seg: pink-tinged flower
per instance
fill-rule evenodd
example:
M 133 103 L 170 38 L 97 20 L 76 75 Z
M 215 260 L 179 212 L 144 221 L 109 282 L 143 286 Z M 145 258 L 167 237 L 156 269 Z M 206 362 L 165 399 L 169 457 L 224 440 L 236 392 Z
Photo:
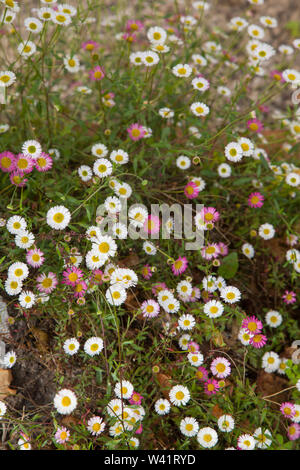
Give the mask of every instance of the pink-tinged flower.
M 220 215 L 218 211 L 213 207 L 203 207 L 200 212 L 202 220 L 206 223 L 214 223 L 218 220 Z
M 63 444 L 69 440 L 70 432 L 67 428 L 63 427 L 59 428 L 58 428 L 55 434 L 55 439 L 57 443 L 62 444 Z
M 53 166 L 53 161 L 50 155 L 44 152 L 43 151 L 39 157 L 35 159 L 35 166 L 38 172 L 45 172 L 52 168 L 52 164 Z
M 228 251 L 228 246 L 222 242 L 219 242 L 218 245 L 219 252 L 222 256 L 226 256 L 227 255 L 229 250 Z
M 12 172 L 16 167 L 16 160 L 15 155 L 11 152 L 7 151 L 3 151 L 5 152 L 0 153 L 0 167 L 3 172 Z
M 263 129 L 263 125 L 261 121 L 255 118 L 254 119 L 248 120 L 247 123 L 247 128 L 253 131 L 258 133 L 262 131 Z
M 282 82 L 280 83 L 284 83 L 285 81 L 283 77 L 282 72 L 281 72 L 277 70 L 273 70 L 270 72 L 270 76 L 277 81 Z
M 184 194 L 185 194 L 187 198 L 192 199 L 196 198 L 198 196 L 199 192 L 199 187 L 192 181 L 188 183 L 187 184 L 184 189 Z
M 255 334 L 251 337 L 249 342 L 250 344 L 251 345 L 256 348 L 261 348 L 265 345 L 267 341 L 267 337 L 264 335 L 260 333 L 256 334 Z
M 144 27 L 143 23 L 141 21 L 137 20 L 128 20 L 126 26 L 126 30 L 129 32 L 136 32 L 141 31 Z
M 143 266 L 142 271 L 141 273 L 144 279 L 149 280 L 152 276 L 153 274 L 152 269 L 150 265 L 147 264 Z
M 29 156 L 24 155 L 24 154 L 21 153 L 16 156 L 15 166 L 17 167 L 15 169 L 20 172 L 20 173 L 25 174 L 31 173 L 34 167 L 34 160 Z
M 145 318 L 152 318 L 158 316 L 160 309 L 160 308 L 159 304 L 155 301 L 150 299 L 151 300 L 144 301 L 141 305 L 141 310 Z
M 207 260 L 210 260 L 218 257 L 219 253 L 220 255 L 218 244 L 214 243 L 213 243 L 207 246 L 202 248 L 201 251 L 202 257 Z
M 89 71 L 89 76 L 91 80 L 96 81 L 101 81 L 105 76 L 105 74 L 103 68 L 99 66 L 95 66 L 92 70 Z
M 215 379 L 210 379 L 206 381 L 204 385 L 204 390 L 205 394 L 210 396 L 211 395 L 216 394 L 219 390 L 220 386 L 219 388 L 218 380 L 217 382 Z
M 159 233 L 160 227 L 160 220 L 158 216 L 153 215 L 149 214 L 147 218 L 143 225 L 143 229 L 146 233 L 155 234 Z
M 231 371 L 231 365 L 229 361 L 226 358 L 222 357 L 218 357 L 213 360 L 211 364 L 210 369 L 213 375 L 214 375 L 218 378 L 224 378 L 230 375 Z
M 122 35 L 122 39 L 126 40 L 127 42 L 132 43 L 137 41 L 137 37 L 136 34 L 127 32 Z
M 133 123 L 128 129 L 127 127 L 127 131 L 131 140 L 136 141 L 137 141 L 143 138 L 145 134 L 145 130 L 143 126 L 137 123 Z
M 293 403 L 289 402 L 285 402 L 281 404 L 280 409 L 280 410 L 284 417 L 289 418 L 291 418 L 295 416 L 296 410 Z
M 87 51 L 93 52 L 93 51 L 98 49 L 99 48 L 99 44 L 96 42 L 92 40 L 90 40 L 82 43 L 81 48 L 82 48 Z
M 10 173 L 10 180 L 12 184 L 18 187 L 24 187 L 28 179 L 26 178 L 25 177 L 23 173 L 16 170 Z
M 193 287 L 192 292 L 189 298 L 190 303 L 191 302 L 195 302 L 200 299 L 201 295 L 201 292 L 199 288 L 197 287 Z
M 197 371 L 196 374 L 196 378 L 202 382 L 207 382 L 208 378 L 208 372 L 204 367 L 200 366 Z
M 300 425 L 297 423 L 292 423 L 288 428 L 287 435 L 290 441 L 291 440 L 297 440 L 300 436 Z
M 188 261 L 186 257 L 180 257 L 172 264 L 171 268 L 174 275 L 179 275 L 186 271 L 188 265 Z
M 140 424 L 140 425 L 136 431 L 135 430 L 135 434 L 141 434 L 143 430 L 142 424 Z
M 80 298 L 84 296 L 86 291 L 88 288 L 88 287 L 85 281 L 81 280 L 75 285 L 74 290 L 74 297 L 76 298 Z
M 196 342 L 192 341 L 188 343 L 188 351 L 194 353 L 194 352 L 198 352 L 200 350 L 200 346 Z
M 158 293 L 162 290 L 167 289 L 166 283 L 162 282 L 160 283 L 153 284 L 152 288 L 152 292 L 154 295 L 158 295 Z
M 97 270 L 93 270 L 92 275 L 92 281 L 97 284 L 101 285 L 103 282 L 103 271 L 98 269 L 99 270 L 95 269 Z
M 253 208 L 260 208 L 263 206 L 264 202 L 264 197 L 261 193 L 257 192 L 254 192 L 250 194 L 248 198 L 248 205 Z
M 282 296 L 283 300 L 286 304 L 292 304 L 296 302 L 296 296 L 295 292 L 291 291 L 285 291 L 284 295 Z
M 26 260 L 29 265 L 35 268 L 37 268 L 41 266 L 43 264 L 44 260 L 44 254 L 40 249 L 36 248 L 35 248 L 27 251 L 26 256 Z
M 243 320 L 241 327 L 246 329 L 249 334 L 255 334 L 260 333 L 263 327 L 263 323 L 254 316 L 250 316 L 252 317 L 248 317 Z
M 129 398 L 129 403 L 133 405 L 141 405 L 141 404 L 143 397 L 140 393 L 133 391 L 133 393 L 130 399 Z
M 56 275 L 52 272 L 50 272 L 47 274 L 43 273 L 38 276 L 36 280 L 37 282 L 37 288 L 40 292 L 48 294 L 50 293 L 54 290 L 58 283 Z
M 74 266 L 75 267 L 69 268 L 67 268 L 63 273 L 63 283 L 71 286 L 75 286 L 80 280 L 83 276 L 83 274 L 82 270 Z

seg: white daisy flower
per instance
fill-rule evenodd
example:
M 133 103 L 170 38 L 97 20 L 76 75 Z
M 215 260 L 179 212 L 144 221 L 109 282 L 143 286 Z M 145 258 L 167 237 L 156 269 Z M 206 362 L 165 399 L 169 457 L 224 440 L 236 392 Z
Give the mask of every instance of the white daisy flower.
M 61 230 L 65 229 L 68 225 L 71 219 L 71 215 L 70 212 L 66 207 L 62 206 L 54 206 L 48 210 L 46 217 L 47 224 L 52 228 L 56 230 Z
M 149 255 L 155 255 L 157 253 L 157 249 L 156 248 L 151 242 L 145 241 L 143 244 L 143 250 Z
M 101 159 L 98 159 L 94 162 L 93 169 L 95 175 L 101 178 L 109 176 L 112 173 L 113 169 L 112 165 L 110 161 L 104 158 L 99 158 Z
M 199 425 L 196 419 L 192 417 L 186 417 L 182 419 L 180 423 L 180 430 L 184 436 L 191 437 L 196 436 L 199 430 Z
M 251 259 L 253 258 L 255 253 L 253 245 L 252 245 L 248 243 L 244 243 L 242 246 L 242 252 L 247 258 Z
M 268 326 L 275 328 L 279 326 L 282 322 L 282 316 L 278 311 L 272 310 L 270 311 L 268 311 L 265 317 L 266 322 Z
M 103 349 L 104 345 L 103 340 L 99 337 L 91 337 L 85 342 L 84 346 L 84 350 L 88 355 L 93 357 L 94 356 L 100 354 L 100 353 Z
M 193 114 L 197 116 L 205 116 L 209 114 L 210 110 L 208 106 L 205 103 L 201 102 L 195 102 L 191 104 L 190 108 Z
M 24 218 L 17 215 L 16 215 L 11 217 L 7 220 L 6 227 L 7 229 L 10 233 L 15 235 L 27 229 L 27 224 Z
M 87 428 L 92 435 L 96 435 L 97 436 L 103 432 L 105 428 L 105 424 L 102 419 L 102 418 L 98 416 L 93 416 L 95 417 L 90 418 L 87 423 Z
M 25 19 L 24 23 L 26 30 L 34 34 L 39 34 L 43 28 L 43 23 L 39 20 L 37 18 L 31 17 L 29 17 Z
M 0 71 L 0 85 L 6 87 L 11 86 L 16 80 L 16 76 L 13 72 L 9 71 Z
M 22 281 L 26 278 L 28 277 L 29 271 L 29 270 L 26 264 L 21 262 L 15 262 L 9 267 L 8 272 L 8 278 L 16 279 L 20 281 Z
M 265 371 L 265 372 L 270 373 L 275 372 L 278 368 L 280 363 L 280 359 L 277 353 L 276 353 L 272 351 L 271 352 L 267 352 L 263 355 L 262 360 L 262 366 Z
M 66 354 L 71 355 L 71 356 L 77 353 L 79 349 L 80 345 L 80 344 L 76 338 L 72 338 L 66 340 L 63 345 L 63 348 Z
M 230 432 L 234 429 L 235 425 L 235 422 L 232 416 L 227 414 L 220 416 L 218 420 L 218 426 L 220 431 L 225 432 Z
M 199 352 L 190 352 L 189 354 L 188 352 L 187 358 L 188 360 L 192 366 L 198 367 L 202 365 L 204 361 L 204 356 Z
M 108 150 L 106 146 L 104 144 L 100 143 L 97 143 L 92 146 L 91 153 L 95 156 L 99 158 L 99 157 L 103 158 L 104 157 L 108 154 Z
M 127 295 L 126 291 L 123 286 L 118 284 L 114 284 L 114 285 L 109 287 L 106 292 L 106 298 L 107 300 L 110 305 L 117 306 L 121 305 L 126 301 Z
M 18 300 L 19 300 L 20 305 L 24 308 L 31 308 L 35 303 L 36 298 L 33 292 L 29 291 L 23 291 L 19 296 Z
M 253 335 L 250 335 L 246 329 L 244 328 L 240 329 L 238 337 L 238 338 L 244 346 L 248 346 L 250 344 L 250 340 Z
M 223 304 L 219 301 L 213 299 L 213 300 L 208 301 L 204 306 L 204 313 L 210 318 L 217 318 L 221 316 L 224 310 L 224 308 Z
M 9 351 L 11 352 L 6 353 L 3 357 L 2 361 L 5 368 L 12 368 L 16 362 L 17 357 L 15 352 L 13 351 Z
M 188 169 L 191 165 L 191 161 L 189 157 L 181 155 L 176 159 L 176 163 L 177 167 L 183 170 L 184 170 Z
M 274 225 L 268 224 L 270 223 L 265 223 L 260 226 L 258 232 L 259 236 L 265 240 L 268 240 L 273 238 L 275 234 L 275 230 L 273 226 Z
M 197 435 L 197 440 L 200 445 L 205 448 L 211 448 L 215 446 L 217 444 L 218 440 L 218 436 L 215 430 L 210 427 L 205 427 L 201 429 L 200 429 Z
M 114 163 L 123 165 L 127 163 L 129 159 L 128 153 L 125 151 L 121 149 L 111 151 L 110 158 Z
M 151 27 L 147 32 L 147 37 L 149 41 L 153 44 L 163 44 L 165 41 L 167 37 L 167 33 L 166 32 L 163 28 L 156 26 L 155 27 Z
M 106 408 L 107 413 L 112 417 L 116 417 L 120 415 L 122 411 L 122 401 L 119 399 L 112 399 L 108 404 Z
M 173 387 L 172 387 L 169 393 L 170 402 L 174 405 L 177 406 L 185 405 L 189 402 L 190 398 L 190 393 L 187 387 L 181 385 L 177 385 Z
M 81 165 L 78 169 L 78 174 L 82 181 L 86 182 L 90 180 L 91 180 L 93 173 L 90 167 L 86 165 Z
M 181 330 L 188 331 L 193 329 L 195 325 L 196 324 L 195 319 L 192 315 L 188 314 L 187 314 L 180 316 L 178 320 L 178 325 Z
M 59 413 L 64 415 L 68 415 L 72 413 L 75 409 L 77 406 L 77 398 L 74 392 L 68 389 L 62 389 L 55 395 L 54 400 L 54 406 L 58 412 Z
M 188 77 L 190 76 L 192 72 L 192 68 L 187 64 L 178 64 L 172 68 L 172 71 L 175 76 L 180 77 Z
M 6 291 L 8 295 L 18 295 L 22 290 L 22 281 L 14 277 L 15 278 L 8 278 L 5 282 L 5 291 Z
M 164 415 L 169 413 L 171 407 L 170 402 L 166 399 L 158 399 L 155 403 L 155 409 L 156 413 L 160 415 Z
M 155 65 L 159 62 L 159 56 L 156 52 L 149 50 L 150 51 L 145 51 L 142 55 L 142 63 L 148 67 L 151 67 Z
M 130 399 L 134 390 L 133 386 L 129 381 L 123 380 L 122 380 L 115 385 L 114 390 L 115 393 L 118 398 L 123 399 Z
M 220 291 L 221 298 L 222 297 L 226 303 L 232 303 L 239 302 L 240 298 L 241 300 L 241 295 L 240 290 L 233 286 L 228 286 L 224 288 Z
M 271 432 L 267 429 L 263 429 L 260 427 L 254 431 L 253 436 L 256 441 L 256 446 L 260 449 L 265 449 L 271 445 L 272 441 L 272 437 Z
M 233 162 L 237 162 L 241 160 L 243 156 L 243 151 L 242 147 L 239 143 L 235 142 L 230 142 L 232 143 L 227 144 L 225 148 L 225 155 L 227 159 Z
M 231 176 L 231 172 L 232 172 L 230 165 L 223 163 L 218 166 L 218 172 L 219 176 L 223 178 L 227 178 Z
M 29 141 L 25 141 L 22 146 L 22 153 L 27 156 L 32 157 L 30 158 L 36 159 L 41 156 L 42 148 L 39 142 L 34 140 L 27 140 Z
M 19 248 L 26 249 L 30 248 L 33 244 L 35 240 L 35 239 L 34 235 L 26 230 L 22 231 L 20 231 L 15 237 L 15 243 Z
M 21 55 L 24 57 L 29 57 L 33 55 L 36 51 L 36 47 L 34 43 L 32 41 L 28 41 L 26 42 L 22 42 L 18 45 L 17 49 L 20 55 Z
M 238 448 L 240 448 L 242 450 L 254 450 L 256 442 L 254 438 L 249 434 L 244 434 L 240 436 L 239 437 L 237 442 Z

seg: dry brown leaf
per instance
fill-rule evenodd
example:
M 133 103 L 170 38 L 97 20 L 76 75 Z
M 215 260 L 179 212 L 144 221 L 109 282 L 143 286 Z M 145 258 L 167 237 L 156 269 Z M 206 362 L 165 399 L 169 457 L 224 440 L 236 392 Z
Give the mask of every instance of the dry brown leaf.
M 172 387 L 171 378 L 171 377 L 166 375 L 162 373 L 159 373 L 155 375 L 155 376 L 162 390 L 163 396 L 164 394 L 165 398 L 169 399 L 169 392 Z
M 67 426 L 77 425 L 80 421 L 81 420 L 74 418 L 76 417 L 70 416 L 66 416 L 62 418 L 61 423 L 62 425 Z
M 48 349 L 48 334 L 44 331 L 41 330 L 37 328 L 32 327 L 31 330 L 37 342 L 37 348 L 42 352 L 46 352 Z
M 0 369 L 0 398 L 1 400 L 9 396 L 9 395 L 13 395 L 16 394 L 16 390 L 13 390 L 9 388 L 10 383 L 11 385 L 12 379 L 12 375 L 11 370 L 7 369 Z
M 213 407 L 212 411 L 212 415 L 217 418 L 220 418 L 223 414 L 224 416 L 224 411 L 220 408 L 218 404 L 217 404 Z
M 140 260 L 137 254 L 133 252 L 131 254 L 121 260 L 120 259 L 119 265 L 122 267 L 129 267 L 134 266 L 140 263 Z

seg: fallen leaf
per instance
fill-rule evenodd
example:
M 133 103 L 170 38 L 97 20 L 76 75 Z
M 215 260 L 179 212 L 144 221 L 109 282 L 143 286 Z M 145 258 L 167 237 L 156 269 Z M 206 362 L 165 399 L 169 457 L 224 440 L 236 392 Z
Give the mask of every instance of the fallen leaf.
M 1 400 L 5 398 L 10 395 L 15 395 L 17 390 L 13 390 L 9 388 L 10 383 L 11 385 L 12 379 L 12 375 L 11 370 L 7 369 L 0 369 L 0 398 Z

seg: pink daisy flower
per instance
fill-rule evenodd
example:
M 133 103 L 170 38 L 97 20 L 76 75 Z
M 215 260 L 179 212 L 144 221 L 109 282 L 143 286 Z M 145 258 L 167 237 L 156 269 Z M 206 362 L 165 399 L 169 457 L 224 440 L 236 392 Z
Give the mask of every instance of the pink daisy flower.
M 10 173 L 10 180 L 12 184 L 18 187 L 24 187 L 26 183 L 28 180 L 24 175 L 23 173 L 16 170 L 15 170 Z
M 204 385 L 204 390 L 205 394 L 210 396 L 211 395 L 216 394 L 219 390 L 220 386 L 219 388 L 218 380 L 217 382 L 215 379 L 210 379 L 206 381 Z
M 218 245 L 219 252 L 222 256 L 226 256 L 227 255 L 229 250 L 228 251 L 228 246 L 222 242 L 219 242 Z
M 283 296 L 282 295 L 283 301 L 287 304 L 292 304 L 296 302 L 296 296 L 295 292 L 286 290 Z
M 62 444 L 63 444 L 69 440 L 70 432 L 67 428 L 63 427 L 59 427 L 61 428 L 58 428 L 55 434 L 55 439 L 57 443 Z
M 89 76 L 92 81 L 101 81 L 105 76 L 105 74 L 103 68 L 99 66 L 95 66 L 92 70 L 89 71 Z
M 26 256 L 26 260 L 29 265 L 35 268 L 36 268 L 40 267 L 43 263 L 45 258 L 44 259 L 44 254 L 40 249 L 36 248 L 35 248 L 27 251 Z
M 256 348 L 260 348 L 264 346 L 265 345 L 267 341 L 267 337 L 266 336 L 259 333 L 260 334 L 255 334 L 252 336 L 251 337 L 249 342 L 252 346 Z
M 230 375 L 231 371 L 231 365 L 229 361 L 226 358 L 222 357 L 218 357 L 213 360 L 211 364 L 210 369 L 213 375 L 214 375 L 218 378 L 224 378 Z
M 129 398 L 129 403 L 133 405 L 141 405 L 141 404 L 143 397 L 140 393 L 133 391 L 133 393 L 130 399 Z
M 101 285 L 103 282 L 103 271 L 98 269 L 99 270 L 93 270 L 92 274 L 92 278 L 93 282 Z
M 176 260 L 175 260 L 171 267 L 172 271 L 174 275 L 179 275 L 186 271 L 188 265 L 188 261 L 186 257 L 180 257 Z
M 264 197 L 261 193 L 257 192 L 254 192 L 250 194 L 248 198 L 248 205 L 253 208 L 260 208 L 263 206 L 264 202 Z
M 145 222 L 144 221 L 143 229 L 146 233 L 155 234 L 159 233 L 160 225 L 160 221 L 158 216 L 152 215 L 148 215 L 148 216 Z
M 200 213 L 202 218 L 205 223 L 214 223 L 218 220 L 220 215 L 218 211 L 213 207 L 205 207 L 201 209 Z
M 141 434 L 143 430 L 142 424 L 140 424 L 140 425 L 136 431 L 135 430 L 135 434 Z
M 263 125 L 261 121 L 255 118 L 254 119 L 248 120 L 247 123 L 247 127 L 248 129 L 253 131 L 259 133 L 263 130 Z
M 137 37 L 136 34 L 127 32 L 122 35 L 122 39 L 126 40 L 127 42 L 132 43 L 137 41 Z
M 142 271 L 142 275 L 144 278 L 144 279 L 148 280 L 152 277 L 153 273 L 150 265 L 147 264 L 143 266 Z
M 24 154 L 21 153 L 16 156 L 15 167 L 16 165 L 16 170 L 20 172 L 21 173 L 26 174 L 31 173 L 34 167 L 34 160 L 29 156 L 24 155 Z
M 74 266 L 75 267 L 67 268 L 63 273 L 63 283 L 71 286 L 75 286 L 80 280 L 83 276 L 83 274 L 82 270 Z
M 289 418 L 291 418 L 295 416 L 296 410 L 293 403 L 289 402 L 285 402 L 281 404 L 280 409 L 280 410 L 284 417 Z
M 189 298 L 190 303 L 191 302 L 195 302 L 200 299 L 201 295 L 201 292 L 199 288 L 197 287 L 193 287 L 192 292 Z
M 199 192 L 199 187 L 192 181 L 188 183 L 187 184 L 184 189 L 184 194 L 185 194 L 187 198 L 192 199 L 196 198 L 198 196 Z
M 98 49 L 99 48 L 99 44 L 96 42 L 92 40 L 90 40 L 82 43 L 81 48 L 85 49 L 84 50 L 92 52 L 93 51 Z
M 165 283 L 163 282 L 159 283 L 157 283 L 152 285 L 152 292 L 154 295 L 158 295 L 158 293 L 162 290 L 167 289 L 167 287 Z
M 145 134 L 145 131 L 143 126 L 137 123 L 133 123 L 128 129 L 127 127 L 127 131 L 131 140 L 136 141 L 137 141 L 143 138 Z
M 160 308 L 159 304 L 155 301 L 151 299 L 144 301 L 141 305 L 141 310 L 145 318 L 151 318 L 155 317 L 159 314 Z
M 248 317 L 243 320 L 241 327 L 246 329 L 249 334 L 255 334 L 260 333 L 263 327 L 263 323 L 254 316 L 250 316 L 252 317 Z
M 218 257 L 219 253 L 220 255 L 218 244 L 214 243 L 213 244 L 209 244 L 208 246 L 202 248 L 201 251 L 202 257 L 207 260 L 210 260 Z
M 88 288 L 88 287 L 85 281 L 81 280 L 79 282 L 78 281 L 74 287 L 74 296 L 75 298 L 79 298 L 84 296 L 86 291 Z
M 287 435 L 289 439 L 293 441 L 293 440 L 297 440 L 300 436 L 300 425 L 297 423 L 292 423 L 288 428 Z
M 198 379 L 203 382 L 207 382 L 208 378 L 208 372 L 204 367 L 200 366 L 197 371 L 196 374 L 197 379 Z
M 3 151 L 5 152 L 0 153 L 0 167 L 3 172 L 12 172 L 16 167 L 16 160 L 15 155 L 11 152 L 7 151 Z
M 35 160 L 35 166 L 38 172 L 45 172 L 52 168 L 52 164 L 53 166 L 53 161 L 50 155 L 44 152 L 42 152 L 40 156 L 36 159 Z
M 270 73 L 270 75 L 273 79 L 278 81 L 282 83 L 286 82 L 285 81 L 283 77 L 282 72 L 281 72 L 277 70 L 272 70 Z
M 50 293 L 54 290 L 58 283 L 56 275 L 52 272 L 50 272 L 47 274 L 43 273 L 38 276 L 36 280 L 37 282 L 37 288 L 40 292 L 48 294 Z
M 141 31 L 144 27 L 143 23 L 141 21 L 137 20 L 128 20 L 126 24 L 126 29 L 128 32 L 132 32 L 132 31 L 136 32 Z
M 192 341 L 188 343 L 188 351 L 191 352 L 198 352 L 200 350 L 200 346 L 196 342 Z

